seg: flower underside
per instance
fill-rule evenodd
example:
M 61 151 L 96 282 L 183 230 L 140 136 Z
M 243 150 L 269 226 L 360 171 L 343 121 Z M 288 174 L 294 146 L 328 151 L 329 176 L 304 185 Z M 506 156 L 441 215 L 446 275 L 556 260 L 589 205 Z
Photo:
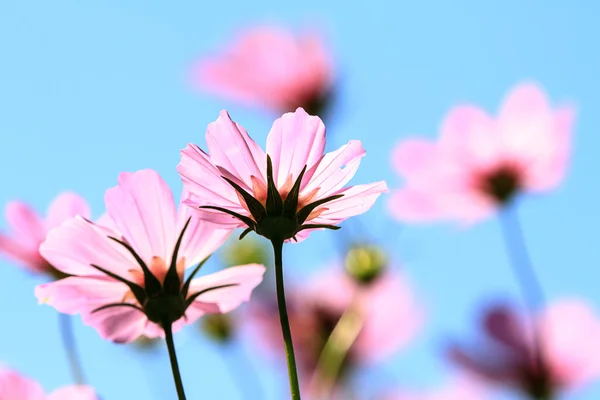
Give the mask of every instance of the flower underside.
M 289 192 L 283 199 L 275 184 L 273 176 L 273 170 L 271 158 L 267 154 L 267 197 L 264 205 L 257 199 L 232 180 L 224 176 L 221 177 L 230 184 L 243 199 L 252 217 L 242 215 L 222 207 L 214 206 L 200 206 L 200 208 L 217 210 L 228 214 L 242 221 L 248 228 L 240 235 L 240 239 L 250 232 L 254 231 L 270 240 L 276 240 L 281 241 L 289 239 L 296 240 L 296 235 L 303 230 L 323 228 L 335 230 L 340 229 L 339 226 L 323 224 L 304 224 L 312 212 L 318 207 L 328 202 L 341 198 L 343 194 L 333 195 L 308 204 L 298 210 L 299 203 L 300 187 L 302 180 L 308 166 L 305 165 Z
M 170 324 L 185 316 L 185 312 L 198 296 L 213 290 L 234 286 L 238 284 L 228 284 L 211 287 L 189 295 L 189 289 L 192 280 L 208 258 L 199 263 L 184 283 L 177 269 L 178 254 L 183 236 L 191 220 L 188 219 L 180 234 L 176 243 L 170 265 L 162 282 L 155 276 L 144 261 L 126 241 L 110 236 L 108 237 L 121 245 L 130 252 L 142 269 L 144 284 L 140 285 L 124 278 L 97 265 L 91 264 L 91 266 L 112 278 L 128 286 L 139 305 L 124 302 L 107 304 L 95 309 L 93 313 L 103 310 L 116 307 L 128 307 L 136 309 L 145 314 L 150 321 L 161 325 Z

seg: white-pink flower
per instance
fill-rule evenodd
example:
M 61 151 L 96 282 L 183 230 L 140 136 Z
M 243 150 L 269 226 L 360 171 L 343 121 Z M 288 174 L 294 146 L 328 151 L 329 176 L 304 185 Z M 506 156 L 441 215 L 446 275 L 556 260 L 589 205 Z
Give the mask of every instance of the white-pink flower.
M 5 211 L 7 221 L 11 230 L 10 234 L 0 233 L 0 253 L 8 257 L 30 271 L 37 273 L 47 273 L 52 274 L 56 271 L 52 267 L 39 253 L 39 246 L 44 241 L 49 230 L 56 227 L 69 218 L 79 215 L 85 218 L 90 218 L 90 211 L 87 202 L 77 194 L 69 192 L 63 192 L 50 204 L 44 220 L 38 213 L 25 203 L 18 201 L 9 202 Z
M 575 113 L 573 108 L 568 106 L 553 108 L 542 89 L 533 83 L 525 83 L 515 87 L 509 92 L 500 109 L 498 116 L 492 117 L 479 107 L 470 105 L 459 106 L 451 110 L 442 123 L 440 139 L 436 142 L 420 139 L 403 140 L 393 152 L 392 159 L 393 168 L 405 179 L 405 187 L 392 193 L 388 203 L 391 214 L 402 221 L 420 222 L 440 220 L 456 220 L 468 223 L 476 222 L 490 215 L 499 207 L 509 202 L 522 192 L 544 192 L 554 188 L 563 180 L 569 159 L 572 129 Z
M 315 33 L 298 36 L 288 31 L 273 27 L 259 27 L 245 32 L 220 55 L 200 60 L 195 67 L 193 77 L 195 85 L 219 95 L 249 104 L 263 106 L 279 112 L 293 111 L 298 107 L 303 107 L 319 116 L 325 106 L 333 83 L 333 70 L 332 63 L 321 39 Z
M 226 240 L 230 232 L 190 216 L 188 206 L 177 209 L 170 189 L 154 170 L 142 170 L 137 172 L 120 174 L 117 186 L 106 191 L 105 197 L 109 226 L 103 226 L 80 217 L 73 218 L 51 231 L 40 249 L 41 254 L 59 270 L 73 276 L 37 287 L 35 293 L 40 302 L 50 304 L 60 312 L 82 315 L 83 321 L 97 329 L 102 337 L 117 342 L 130 342 L 143 335 L 150 338 L 164 335 L 159 324 L 174 322 L 174 330 L 206 313 L 227 313 L 249 299 L 252 291 L 261 281 L 265 268 L 259 265 L 238 266 L 194 279 L 194 273 L 184 282 L 184 270 L 202 262 Z
M 345 187 L 357 170 L 365 152 L 360 142 L 354 140 L 335 151 L 325 154 L 325 127 L 320 118 L 308 115 L 302 108 L 293 113 L 287 113 L 275 121 L 267 139 L 266 153 L 253 141 L 242 127 L 231 120 L 227 112 L 222 111 L 216 122 L 209 124 L 205 137 L 210 155 L 191 143 L 181 153 L 181 161 L 178 168 L 188 195 L 184 202 L 197 209 L 199 217 L 232 228 L 245 227 L 271 239 L 301 239 L 306 237 L 311 230 L 325 228 L 335 229 L 338 224 L 348 218 L 366 212 L 380 195 L 388 190 L 384 181 L 369 184 Z
M 98 398 L 93 388 L 81 385 L 73 385 L 60 388 L 47 395 L 39 383 L 31 379 L 24 376 L 17 372 L 6 367 L 0 366 L 0 400 L 97 400 Z

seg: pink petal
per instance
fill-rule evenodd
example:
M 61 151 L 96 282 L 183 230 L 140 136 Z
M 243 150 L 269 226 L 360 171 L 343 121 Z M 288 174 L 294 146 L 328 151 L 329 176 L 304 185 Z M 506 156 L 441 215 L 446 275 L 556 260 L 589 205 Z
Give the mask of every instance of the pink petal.
M 73 385 L 71 386 L 67 386 L 54 391 L 47 398 L 47 400 L 96 400 L 98 399 L 97 395 L 95 391 L 92 387 L 79 385 Z
M 46 397 L 40 384 L 28 378 L 23 376 L 16 372 L 5 367 L 0 367 L 0 399 L 5 400 L 45 400 Z
M 433 165 L 437 164 L 438 154 L 437 148 L 434 143 L 420 139 L 408 139 L 400 142 L 394 149 L 392 153 L 392 166 L 397 173 L 409 180 L 414 176 L 419 176 L 430 169 Z
M 157 256 L 169 260 L 177 236 L 176 227 L 176 210 L 171 190 L 155 170 L 146 169 L 132 173 L 123 173 L 119 175 L 118 185 L 106 191 L 105 198 L 107 211 L 121 233 L 144 260 L 149 265 L 153 256 Z
M 31 248 L 24 247 L 22 244 L 7 236 L 0 233 L 0 253 L 20 264 L 32 272 L 42 273 L 47 271 L 48 265 L 46 261 L 41 256 L 37 247 Z
M 59 227 L 50 231 L 45 241 L 40 247 L 40 253 L 45 258 L 57 269 L 70 275 L 82 275 L 105 276 L 105 274 L 90 266 L 94 264 L 123 277 L 129 277 L 129 269 L 139 269 L 138 264 L 124 247 L 110 239 L 108 236 L 119 237 L 118 233 L 91 223 L 78 215 L 64 223 Z
M 217 250 L 227 239 L 233 230 L 229 229 L 223 229 L 223 226 L 212 223 L 198 218 L 197 213 L 190 207 L 184 204 L 179 207 L 178 214 L 178 231 L 182 230 L 185 223 L 189 218 L 190 221 L 182 240 L 179 252 L 179 257 L 185 257 L 187 267 L 194 266 L 205 259 Z
M 181 151 L 181 161 L 177 168 L 181 176 L 185 191 L 199 200 L 201 200 L 201 205 L 218 205 L 236 212 L 243 209 L 235 189 L 222 178 L 222 174 L 212 162 L 209 156 L 195 145 L 189 144 L 186 148 Z
M 520 121 L 529 119 L 533 115 L 542 115 L 547 113 L 549 109 L 549 104 L 546 95 L 541 87 L 538 84 L 531 82 L 519 84 L 508 92 L 500 108 L 498 119 L 506 122 L 510 121 L 514 121 L 518 127 L 521 123 Z
M 392 216 L 399 220 L 409 222 L 432 222 L 446 217 L 446 216 L 438 200 L 440 195 L 435 193 L 430 193 L 408 189 L 393 191 L 388 201 L 388 210 Z
M 450 159 L 454 159 L 454 162 L 476 168 L 484 168 L 495 164 L 502 155 L 498 137 L 495 133 L 495 127 L 492 118 L 482 110 L 474 106 L 460 106 L 452 109 L 447 115 L 442 123 L 440 142 L 440 152 L 445 152 Z
M 131 343 L 140 337 L 144 332 L 148 321 L 145 315 L 140 311 L 131 308 L 119 307 L 103 310 L 93 314 L 84 315 L 83 322 L 95 328 L 103 339 L 112 341 L 116 343 Z
M 195 279 L 191 282 L 189 294 L 192 295 L 208 288 L 224 285 L 235 284 L 235 286 L 213 290 L 199 296 L 189 308 L 204 310 L 205 304 L 216 305 L 220 313 L 226 313 L 231 311 L 250 299 L 251 294 L 254 288 L 259 285 L 262 280 L 265 270 L 264 266 L 256 264 L 250 264 L 242 266 L 230 267 L 212 274 L 203 276 Z M 216 309 L 212 308 L 207 311 L 213 313 Z M 190 323 L 193 316 L 187 316 Z
M 333 192 L 342 188 L 352 178 L 358 167 L 358 162 L 366 153 L 360 141 L 352 140 L 337 150 L 326 154 L 321 160 L 319 164 L 305 174 L 301 188 L 301 195 L 309 193 L 318 188 L 319 188 L 319 197 L 325 197 L 329 195 Z
M 223 110 L 216 121 L 208 125 L 206 136 L 206 140 L 212 162 L 216 165 L 226 170 L 241 180 L 248 188 L 252 188 L 251 176 L 254 176 L 265 183 L 264 175 L 266 171 L 266 156 L 262 149 L 250 138 L 244 128 L 232 121 L 227 111 Z
M 12 201 L 7 204 L 5 211 L 7 221 L 15 236 L 15 239 L 24 247 L 36 249 L 46 236 L 46 230 L 44 222 L 38 214 L 28 205 L 24 203 L 16 201 Z
M 273 164 L 274 177 L 277 187 L 282 187 L 291 174 L 294 183 L 299 174 L 306 165 L 308 170 L 321 160 L 325 147 L 325 126 L 319 117 L 309 115 L 301 107 L 294 112 L 286 113 L 274 122 L 267 139 L 267 154 L 271 157 Z
M 53 201 L 49 207 L 47 214 L 45 225 L 48 230 L 58 226 L 68 219 L 77 215 L 80 215 L 85 218 L 90 218 L 91 212 L 86 200 L 74 193 L 66 192 L 61 194 Z

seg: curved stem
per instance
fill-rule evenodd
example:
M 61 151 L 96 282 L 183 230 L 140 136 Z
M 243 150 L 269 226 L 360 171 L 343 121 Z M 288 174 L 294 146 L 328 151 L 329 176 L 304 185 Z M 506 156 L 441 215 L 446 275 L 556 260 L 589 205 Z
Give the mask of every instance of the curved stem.
M 85 384 L 85 380 L 74 336 L 71 316 L 67 314 L 59 313 L 59 330 L 64 350 L 67 357 L 73 379 L 76 384 L 81 385 Z
M 527 307 L 532 330 L 534 351 L 533 355 L 538 368 L 538 372 L 542 374 L 546 374 L 540 334 L 535 322 L 537 313 L 545 304 L 545 298 L 544 293 L 532 263 L 525 241 L 518 214 L 517 206 L 507 206 L 502 212 L 500 219 L 506 249 L 512 269 Z M 542 398 L 546 400 L 550 399 Z
M 357 292 L 353 301 L 337 323 L 334 329 L 327 340 L 318 360 L 314 373 L 311 387 L 316 390 L 319 399 L 330 399 L 343 364 L 352 346 L 358 337 L 364 325 L 364 317 L 360 305 L 360 297 L 361 293 Z
M 286 304 L 284 284 L 282 256 L 283 240 L 271 240 L 274 252 L 276 280 L 277 298 L 282 333 L 285 345 L 287 363 L 290 389 L 292 400 L 301 400 L 301 395 L 298 380 L 298 376 L 292 338 Z
M 165 336 L 169 354 L 173 375 L 178 397 L 179 400 L 186 400 L 184 389 L 180 373 L 176 353 L 173 338 L 172 330 L 172 326 L 170 322 L 163 324 L 163 328 L 165 332 Z

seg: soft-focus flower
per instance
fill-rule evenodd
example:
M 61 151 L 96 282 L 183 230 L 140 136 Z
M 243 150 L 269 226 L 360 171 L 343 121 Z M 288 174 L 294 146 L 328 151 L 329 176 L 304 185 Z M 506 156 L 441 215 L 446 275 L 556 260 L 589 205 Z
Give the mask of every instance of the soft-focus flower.
M 468 377 L 464 376 L 456 379 L 439 388 L 431 390 L 404 390 L 391 394 L 382 397 L 381 400 L 484 400 L 487 396 L 479 383 Z
M 242 127 L 232 121 L 226 111 L 222 111 L 216 122 L 209 124 L 206 139 L 210 155 L 195 145 L 189 144 L 181 153 L 181 162 L 178 167 L 188 196 L 183 202 L 197 209 L 200 218 L 234 228 L 241 227 L 249 228 L 242 234 L 253 230 L 271 240 L 304 239 L 311 230 L 324 228 L 337 229 L 336 225 L 348 218 L 365 212 L 370 208 L 381 193 L 388 190 L 384 181 L 363 185 L 344 187 L 354 175 L 365 152 L 359 141 L 352 141 L 335 151 L 323 155 L 325 144 L 325 127 L 320 118 L 308 115 L 302 108 L 293 113 L 287 113 L 275 121 L 267 139 L 266 153 L 253 141 Z
M 142 335 L 152 338 L 164 334 L 158 324 L 175 323 L 174 330 L 187 323 L 193 322 L 205 313 L 229 312 L 248 300 L 254 287 L 261 282 L 264 266 L 252 265 L 233 267 L 192 280 L 204 260 L 225 241 L 230 232 L 189 216 L 189 207 L 176 208 L 170 189 L 155 171 L 143 170 L 135 173 L 121 173 L 116 187 L 107 190 L 105 197 L 106 209 L 114 228 L 99 225 L 80 217 L 73 218 L 51 231 L 40 249 L 41 254 L 60 270 L 74 276 L 36 287 L 36 295 L 41 303 L 48 303 L 61 312 L 82 315 L 83 321 L 97 329 L 102 337 L 117 342 L 130 342 Z M 188 279 L 184 281 L 184 269 L 199 264 Z
M 543 192 L 554 188 L 562 181 L 569 159 L 571 136 L 575 111 L 570 107 L 552 108 L 542 89 L 535 84 L 520 84 L 509 92 L 501 107 L 497 117 L 492 117 L 476 106 L 459 106 L 450 111 L 442 124 L 440 138 L 436 143 L 420 139 L 405 140 L 393 151 L 393 167 L 405 180 L 405 187 L 393 193 L 389 201 L 389 207 L 392 214 L 400 220 L 418 222 L 440 220 L 456 220 L 471 223 L 485 218 L 523 192 Z
M 321 39 L 315 34 L 297 36 L 290 32 L 281 29 L 266 27 L 261 27 L 244 33 L 240 38 L 221 54 L 214 57 L 200 60 L 194 70 L 194 84 L 204 89 L 232 99 L 252 105 L 259 105 L 281 113 L 293 111 L 300 106 L 313 114 L 322 116 L 330 101 L 333 83 L 333 72 L 332 63 Z
M 98 398 L 94 390 L 88 386 L 77 385 L 67 386 L 56 390 L 47 395 L 39 383 L 24 376 L 13 370 L 0 366 L 0 400 L 97 400 Z
M 63 192 L 50 205 L 44 219 L 28 205 L 22 202 L 16 201 L 8 203 L 5 211 L 7 220 L 12 232 L 8 234 L 0 233 L 0 253 L 10 258 L 32 272 L 39 273 L 45 273 L 56 276 L 57 271 L 39 254 L 39 246 L 44 241 L 49 230 L 56 227 L 69 218 L 79 215 L 85 218 L 89 218 L 90 212 L 87 202 L 76 194 L 69 192 Z
M 533 326 L 520 318 L 516 312 L 507 306 L 496 306 L 489 309 L 482 318 L 482 329 L 485 341 L 483 346 L 463 346 L 455 345 L 450 348 L 450 356 L 455 362 L 486 379 L 497 384 L 514 387 L 526 394 L 534 397 L 547 396 L 563 390 L 576 388 L 600 377 L 600 319 L 586 302 L 576 300 L 562 300 L 551 305 L 535 318 L 536 343 L 532 331 Z M 541 357 L 536 357 L 538 345 L 541 350 Z M 542 368 L 539 368 L 538 358 L 542 360 Z
M 422 324 L 422 312 L 407 281 L 399 273 L 388 271 L 366 286 L 358 283 L 347 275 L 342 268 L 332 268 L 316 274 L 308 283 L 292 288 L 287 297 L 288 310 L 298 364 L 306 379 L 310 379 L 325 344 L 344 312 L 358 299 L 363 315 L 364 325 L 345 360 L 341 373 L 342 377 L 356 366 L 380 361 L 406 345 L 414 338 Z M 257 330 L 261 345 L 274 354 L 281 351 L 278 318 L 273 297 L 258 297 L 250 306 L 251 325 Z

